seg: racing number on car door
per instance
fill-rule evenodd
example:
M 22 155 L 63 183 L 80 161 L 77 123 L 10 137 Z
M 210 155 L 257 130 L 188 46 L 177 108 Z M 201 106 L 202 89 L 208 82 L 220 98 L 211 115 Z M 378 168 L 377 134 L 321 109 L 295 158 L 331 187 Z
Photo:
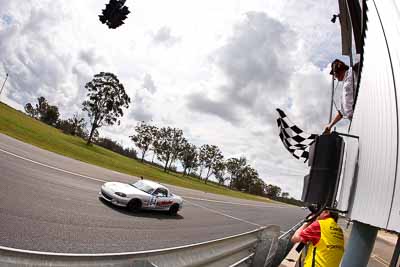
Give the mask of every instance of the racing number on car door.
M 156 196 L 152 196 L 150 199 L 149 204 L 149 206 L 154 208 L 156 206 L 157 200 Z
M 173 201 L 166 197 L 162 197 L 157 199 L 157 205 L 156 203 L 157 208 L 166 208 L 172 205 L 173 203 Z

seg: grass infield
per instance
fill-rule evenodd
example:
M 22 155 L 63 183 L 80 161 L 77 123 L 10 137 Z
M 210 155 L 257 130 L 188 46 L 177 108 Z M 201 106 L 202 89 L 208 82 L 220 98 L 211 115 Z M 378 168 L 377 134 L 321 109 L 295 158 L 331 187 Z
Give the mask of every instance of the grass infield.
M 52 152 L 78 160 L 112 170 L 135 176 L 140 176 L 163 183 L 169 184 L 191 189 L 238 198 L 266 202 L 275 202 L 265 198 L 228 189 L 210 181 L 206 184 L 202 181 L 192 177 L 182 176 L 182 174 L 173 172 L 165 173 L 161 168 L 148 164 L 144 164 L 137 160 L 126 157 L 96 145 L 86 145 L 86 141 L 80 138 L 65 134 L 61 131 L 26 115 L 22 112 L 14 109 L 3 103 L 0 103 L 0 132 L 19 140 Z

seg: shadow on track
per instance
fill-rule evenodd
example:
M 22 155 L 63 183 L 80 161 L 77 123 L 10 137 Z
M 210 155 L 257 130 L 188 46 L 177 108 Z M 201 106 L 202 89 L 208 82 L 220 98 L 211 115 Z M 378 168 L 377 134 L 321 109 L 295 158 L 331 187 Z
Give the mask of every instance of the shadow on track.
M 101 198 L 98 199 L 105 205 L 116 211 L 125 215 L 136 217 L 152 218 L 160 220 L 177 220 L 184 219 L 184 217 L 179 214 L 175 215 L 170 215 L 167 211 L 147 210 L 142 210 L 138 212 L 134 213 L 135 212 L 130 212 L 127 208 L 116 206 L 105 200 Z

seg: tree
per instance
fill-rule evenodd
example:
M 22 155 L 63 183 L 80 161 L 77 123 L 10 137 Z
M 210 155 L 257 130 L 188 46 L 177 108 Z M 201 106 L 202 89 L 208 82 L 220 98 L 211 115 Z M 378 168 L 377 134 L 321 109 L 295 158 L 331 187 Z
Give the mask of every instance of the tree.
M 142 150 L 141 163 L 142 161 L 143 163 L 146 152 L 149 150 L 155 139 L 155 135 L 154 134 L 157 128 L 154 126 L 149 125 L 142 121 L 135 128 L 136 134 L 129 137 L 131 138 L 131 139 L 140 150 Z
M 120 144 L 118 142 L 108 138 L 98 138 L 100 139 L 96 140 L 96 144 L 110 150 L 125 156 L 136 159 L 136 151 L 133 149 L 126 148 L 126 149 Z
M 202 173 L 206 163 L 207 155 L 207 150 L 209 145 L 205 144 L 201 146 L 199 150 L 199 154 L 198 157 L 200 169 L 199 177 L 202 178 Z
M 175 135 L 174 138 L 172 146 L 171 161 L 170 159 L 169 167 L 171 170 L 171 165 L 179 158 L 179 154 L 183 151 L 185 146 L 188 142 L 187 141 L 183 136 L 183 132 L 181 131 L 182 134 L 180 135 Z
M 78 116 L 79 115 L 75 113 L 72 118 L 68 119 L 68 120 L 71 125 L 71 135 L 76 135 L 82 137 L 86 136 L 86 130 L 85 132 L 86 124 L 85 119 Z
M 40 119 L 43 122 L 52 126 L 56 126 L 57 123 L 60 115 L 57 106 L 49 105 L 46 99 L 42 96 L 38 98 L 37 97 L 38 102 L 35 106 L 35 108 L 33 107 L 31 103 L 27 103 L 24 108 L 27 114 L 34 118 Z
M 119 117 L 123 116 L 122 108 L 129 108 L 130 98 L 126 93 L 124 87 L 115 75 L 111 73 L 99 72 L 101 73 L 95 75 L 92 81 L 88 82 L 85 87 L 88 91 L 87 95 L 88 99 L 82 103 L 83 107 L 83 111 L 87 112 L 90 119 L 91 126 L 92 126 L 87 143 L 90 144 L 92 140 L 93 135 L 97 129 L 105 125 L 113 125 L 117 122 L 120 125 Z
M 183 137 L 183 133 L 182 130 L 176 128 L 166 127 L 162 127 L 158 132 L 158 137 L 154 144 L 157 155 L 157 157 L 160 161 L 165 162 L 164 168 L 164 172 L 167 172 L 168 164 L 169 164 L 173 154 L 175 150 L 175 146 L 181 141 Z
M 289 198 L 289 193 L 287 192 L 282 192 L 281 197 L 284 198 Z
M 213 165 L 212 171 L 215 177 L 218 181 L 220 185 L 224 185 L 225 181 L 230 178 L 226 176 L 227 170 L 226 164 L 224 161 L 220 160 Z
M 59 118 L 60 114 L 57 106 L 48 105 L 47 108 L 41 116 L 41 120 L 45 123 L 52 126 L 55 126 Z
M 198 163 L 198 156 L 197 149 L 195 145 L 191 144 L 186 141 L 183 145 L 183 150 L 179 153 L 178 158 L 179 158 L 184 169 L 183 174 L 184 177 L 187 173 L 187 170 L 189 170 L 189 174 L 190 173 L 192 169 L 197 167 Z
M 39 118 L 43 117 L 47 110 L 49 105 L 46 99 L 42 96 L 37 99 L 38 100 L 38 104 L 36 104 L 36 108 Z
M 239 169 L 233 182 L 233 186 L 237 189 L 246 191 L 250 193 L 252 185 L 259 179 L 258 174 L 258 172 L 249 165 L 247 165 Z
M 72 134 L 72 126 L 70 122 L 69 123 L 69 119 L 65 120 L 61 120 L 63 119 L 59 120 L 56 126 L 59 129 L 63 131 L 63 133 L 68 134 Z
M 152 131 L 152 138 L 153 140 L 150 148 L 148 149 L 153 152 L 152 161 L 153 164 L 154 162 L 154 158 L 157 153 L 156 144 L 157 146 L 157 141 L 159 137 L 159 133 L 160 129 L 155 126 L 153 126 Z
M 66 120 L 59 120 L 57 124 L 57 128 L 61 129 L 64 133 L 69 134 L 74 136 L 78 136 L 82 138 L 87 138 L 86 125 L 85 119 L 80 117 L 75 113 L 72 118 L 70 118 Z
M 226 161 L 226 165 L 227 171 L 230 175 L 229 180 L 230 178 L 230 187 L 232 187 L 235 183 L 238 177 L 241 170 L 247 165 L 247 161 L 245 157 L 240 157 L 242 158 L 230 158 Z
M 275 198 L 279 196 L 281 192 L 281 188 L 275 185 L 269 184 L 268 184 L 265 189 L 266 189 L 266 195 L 271 198 Z
M 250 186 L 249 191 L 249 193 L 262 196 L 264 195 L 265 185 L 265 184 L 262 180 L 258 178 L 259 179 L 254 179 Z
M 196 153 L 194 158 L 192 162 L 191 163 L 190 167 L 189 167 L 187 172 L 188 174 L 193 176 L 198 177 L 196 173 L 198 169 L 199 165 L 198 155 L 198 151 L 196 148 Z
M 223 157 L 222 153 L 218 147 L 214 145 L 205 145 L 205 160 L 204 164 L 205 168 L 208 168 L 207 174 L 205 178 L 205 182 L 206 184 L 209 178 L 212 173 L 212 169 L 217 163 L 223 159 Z
M 26 113 L 33 118 L 37 118 L 38 114 L 37 110 L 34 108 L 33 107 L 31 103 L 27 103 L 24 108 Z

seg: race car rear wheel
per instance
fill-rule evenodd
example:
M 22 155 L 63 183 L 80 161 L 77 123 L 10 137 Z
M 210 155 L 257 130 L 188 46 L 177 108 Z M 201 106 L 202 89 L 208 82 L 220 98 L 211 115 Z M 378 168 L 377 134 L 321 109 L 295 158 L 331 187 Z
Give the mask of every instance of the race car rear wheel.
M 127 206 L 129 210 L 133 212 L 137 212 L 141 209 L 142 205 L 141 201 L 138 199 L 132 199 L 128 204 Z
M 176 215 L 179 210 L 179 205 L 177 204 L 175 204 L 171 206 L 169 210 L 169 214 L 172 215 Z

